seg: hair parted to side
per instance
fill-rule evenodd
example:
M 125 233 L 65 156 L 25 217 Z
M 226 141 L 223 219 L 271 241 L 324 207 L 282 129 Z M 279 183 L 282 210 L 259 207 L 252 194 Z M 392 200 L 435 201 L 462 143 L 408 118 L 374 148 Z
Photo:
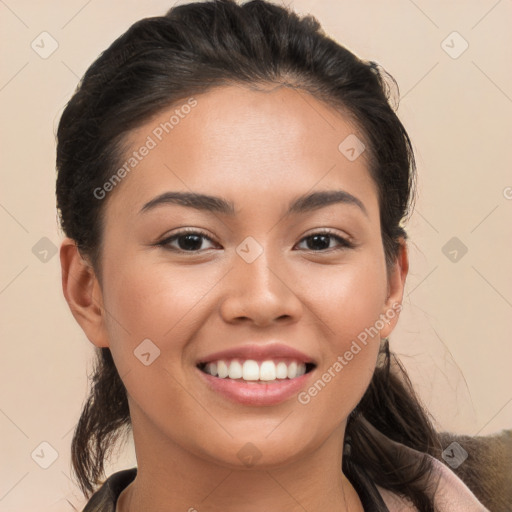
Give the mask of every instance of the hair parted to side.
M 254 0 L 239 5 L 233 0 L 213 0 L 175 6 L 164 16 L 139 20 L 115 41 L 88 69 L 62 115 L 57 132 L 57 206 L 63 231 L 75 241 L 81 253 L 89 258 L 100 281 L 103 216 L 107 198 L 101 201 L 92 193 L 114 174 L 123 158 L 124 142 L 127 134 L 157 113 L 186 98 L 225 84 L 257 85 L 262 84 L 283 84 L 307 92 L 350 117 L 365 138 L 370 159 L 370 173 L 378 188 L 382 239 L 388 270 L 395 263 L 405 231 L 402 226 L 413 206 L 415 187 L 415 161 L 409 137 L 391 105 L 391 86 L 396 87 L 393 78 L 374 63 L 364 61 L 324 34 L 318 22 L 311 16 L 300 17 L 286 8 L 261 0 Z M 350 448 L 343 457 L 343 470 L 356 489 L 365 507 L 375 511 L 387 510 L 374 484 L 408 497 L 421 511 L 434 511 L 433 501 L 426 491 L 430 466 L 427 456 L 421 464 L 411 465 L 393 455 L 393 441 L 437 457 L 441 450 L 438 436 L 413 390 L 402 366 L 390 352 L 388 342 L 383 340 L 380 361 L 365 395 L 347 420 L 346 439 Z M 114 440 L 131 426 L 126 390 L 119 376 L 108 348 L 98 348 L 91 389 L 72 439 L 72 465 L 84 494 L 89 497 L 102 479 L 105 459 Z

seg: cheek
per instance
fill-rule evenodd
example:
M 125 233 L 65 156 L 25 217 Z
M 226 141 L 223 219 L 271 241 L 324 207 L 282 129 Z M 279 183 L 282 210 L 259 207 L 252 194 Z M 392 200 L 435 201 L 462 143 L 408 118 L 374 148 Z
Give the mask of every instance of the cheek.
M 207 271 L 199 272 L 191 266 L 182 271 L 170 271 L 168 265 L 150 264 L 145 265 L 134 258 L 132 262 L 118 261 L 116 267 L 112 269 L 111 280 L 105 283 L 105 306 L 108 310 L 107 325 L 110 347 L 116 368 L 127 390 L 129 397 L 137 406 L 136 410 L 143 410 L 164 430 L 169 428 L 173 436 L 185 437 L 189 424 L 201 424 L 201 410 L 183 390 L 186 382 L 189 361 L 184 361 L 187 345 L 196 335 L 204 321 L 201 299 L 207 294 L 221 277 L 211 276 Z M 189 419 L 176 424 L 172 418 L 177 416 Z
M 381 312 L 386 299 L 387 285 L 385 266 L 376 258 L 366 263 L 360 260 L 357 265 L 349 265 L 326 271 L 325 275 L 319 273 L 316 277 L 314 287 L 310 286 L 306 293 L 308 306 L 320 320 L 318 324 L 323 332 L 323 353 L 326 358 L 322 360 L 315 383 L 299 397 L 299 402 L 311 408 L 311 413 L 320 417 L 329 417 L 335 422 L 342 420 L 358 403 L 368 386 L 374 371 L 380 344 L 379 331 L 382 327 Z
M 305 280 L 303 276 L 295 275 L 295 283 L 303 282 L 301 298 L 309 308 L 313 309 L 324 325 L 327 339 L 339 340 L 340 345 L 336 348 L 343 349 L 348 339 L 356 339 L 359 334 L 374 325 L 378 320 L 387 297 L 387 280 L 385 266 L 378 257 L 367 257 L 363 255 L 359 258 L 355 257 L 353 262 L 346 265 L 319 267 L 307 273 L 315 278 Z
M 140 256 L 126 259 L 111 258 L 112 264 L 105 263 L 105 275 L 109 277 L 104 281 L 104 304 L 106 312 L 105 318 L 111 351 L 120 371 L 126 371 L 140 363 L 134 357 L 134 353 L 143 341 L 149 339 L 159 349 L 161 357 L 159 363 L 171 361 L 175 364 L 181 360 L 184 348 L 198 330 L 204 320 L 202 314 L 204 299 L 222 277 L 223 273 L 220 268 L 187 266 L 177 270 L 164 263 L 146 262 Z

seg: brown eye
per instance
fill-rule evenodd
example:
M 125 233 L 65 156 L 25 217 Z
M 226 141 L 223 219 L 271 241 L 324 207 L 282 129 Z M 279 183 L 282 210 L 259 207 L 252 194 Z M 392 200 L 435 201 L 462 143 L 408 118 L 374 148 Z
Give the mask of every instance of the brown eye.
M 157 244 L 167 249 L 179 252 L 198 252 L 209 249 L 202 247 L 205 240 L 206 240 L 214 244 L 210 237 L 199 231 L 181 231 L 165 239 Z M 177 245 L 171 245 L 175 243 Z
M 303 238 L 300 242 L 306 241 L 306 250 L 310 250 L 316 252 L 324 252 L 331 249 L 336 250 L 344 249 L 353 247 L 353 244 L 346 239 L 329 231 L 324 231 L 315 233 Z M 338 246 L 331 246 L 333 240 Z

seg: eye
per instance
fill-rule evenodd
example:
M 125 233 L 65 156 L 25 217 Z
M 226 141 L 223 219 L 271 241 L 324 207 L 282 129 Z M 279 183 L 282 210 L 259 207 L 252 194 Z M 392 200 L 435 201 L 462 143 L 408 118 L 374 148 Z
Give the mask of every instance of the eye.
M 325 250 L 341 250 L 355 247 L 353 246 L 355 245 L 345 238 L 335 234 L 329 230 L 323 230 L 307 236 L 302 239 L 300 243 L 305 241 L 308 246 L 305 250 L 310 250 L 314 252 L 328 252 Z M 329 244 L 333 241 L 337 242 L 338 247 L 333 247 Z M 311 243 L 307 243 L 308 240 Z
M 202 245 L 204 240 L 208 240 L 209 242 L 214 243 L 210 237 L 200 231 L 194 230 L 182 230 L 167 238 L 158 243 L 157 245 L 173 251 L 182 252 L 198 252 L 202 250 L 206 250 Z M 178 245 L 171 245 L 175 243 Z
M 187 229 L 178 232 L 156 244 L 169 250 L 180 252 L 197 253 L 209 249 L 203 247 L 203 241 L 207 240 L 215 246 L 215 242 L 207 235 L 199 230 Z M 299 244 L 305 241 L 307 246 L 305 250 L 316 252 L 327 252 L 333 250 L 341 250 L 355 247 L 354 244 L 345 238 L 335 234 L 329 230 L 323 230 L 307 236 L 302 239 Z M 332 240 L 337 243 L 337 247 L 331 245 Z

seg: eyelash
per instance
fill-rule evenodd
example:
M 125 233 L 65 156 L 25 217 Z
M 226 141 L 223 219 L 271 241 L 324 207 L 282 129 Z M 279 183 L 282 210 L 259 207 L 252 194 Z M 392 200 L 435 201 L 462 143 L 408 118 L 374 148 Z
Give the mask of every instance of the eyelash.
M 199 230 L 190 228 L 192 229 L 185 229 L 178 232 L 156 244 L 158 246 L 160 246 L 167 250 L 180 253 L 199 254 L 202 250 L 188 251 L 170 246 L 169 244 L 182 236 L 191 235 L 198 235 L 208 240 L 213 243 L 217 243 L 203 232 Z M 306 251 L 314 253 L 322 253 L 349 249 L 354 248 L 355 245 L 347 239 L 336 234 L 331 230 L 325 229 L 310 234 L 302 238 L 299 242 L 300 243 L 315 236 L 321 235 L 328 236 L 334 239 L 339 243 L 339 247 L 335 248 L 330 248 L 323 250 L 318 250 L 306 249 Z

